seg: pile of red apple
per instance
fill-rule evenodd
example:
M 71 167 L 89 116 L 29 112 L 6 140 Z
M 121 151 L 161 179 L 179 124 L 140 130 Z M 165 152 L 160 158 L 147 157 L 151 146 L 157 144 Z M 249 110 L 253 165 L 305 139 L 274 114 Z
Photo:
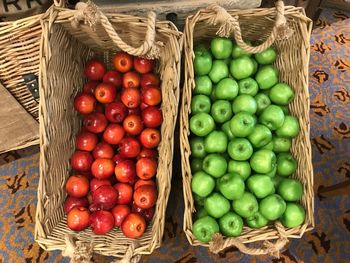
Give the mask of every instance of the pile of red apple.
M 75 142 L 76 149 L 71 158 L 71 165 L 73 173 L 66 182 L 66 189 L 68 196 L 64 204 L 64 210 L 67 215 L 67 225 L 71 230 L 80 231 L 90 227 L 95 234 L 105 234 L 117 226 L 128 238 L 137 238 L 143 234 L 147 225 L 153 218 L 157 196 L 157 188 L 154 180 L 156 175 L 158 154 L 157 147 L 160 143 L 161 137 L 159 130 L 163 120 L 160 105 L 162 97 L 158 77 L 154 72 L 155 61 L 132 56 L 124 52 L 119 52 L 111 59 L 115 69 L 107 71 L 106 67 L 100 60 L 92 59 L 86 63 L 84 73 L 88 80 L 85 84 L 81 93 L 77 94 L 74 100 L 74 109 L 83 116 L 83 129 L 77 134 Z

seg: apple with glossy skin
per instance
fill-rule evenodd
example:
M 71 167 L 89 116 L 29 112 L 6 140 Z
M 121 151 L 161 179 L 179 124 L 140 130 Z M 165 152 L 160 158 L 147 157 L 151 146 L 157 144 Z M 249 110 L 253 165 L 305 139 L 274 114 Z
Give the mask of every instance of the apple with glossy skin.
M 121 96 L 121 100 L 124 105 L 128 108 L 133 109 L 139 107 L 139 106 L 141 103 L 141 95 L 140 91 L 136 88 L 125 88 L 122 92 Z
M 86 93 L 78 93 L 74 99 L 74 109 L 78 112 L 85 115 L 85 114 L 89 114 L 93 112 L 95 108 L 96 104 L 96 100 L 94 96 L 90 94 Z
M 215 127 L 215 123 L 213 117 L 206 113 L 204 113 L 202 112 L 192 116 L 190 119 L 190 129 L 192 133 L 198 136 L 204 136 L 208 135 L 211 131 L 213 131 Z
M 266 126 L 272 131 L 276 130 L 282 126 L 284 122 L 285 118 L 285 116 L 281 108 L 276 105 L 269 105 L 262 111 L 258 119 L 260 123 L 265 125 Z
M 134 67 L 136 71 L 142 74 L 148 73 L 152 71 L 153 71 L 155 65 L 155 61 L 153 60 L 148 59 L 139 57 L 134 57 Z
M 158 153 L 156 149 L 151 149 L 143 147 L 140 152 L 138 156 L 137 155 L 137 159 L 144 158 L 150 158 L 157 159 L 158 157 Z
M 137 73 L 132 71 L 130 72 L 126 72 L 123 76 L 123 87 L 124 89 L 131 88 L 139 88 L 141 79 L 140 80 L 140 75 Z
M 141 74 L 141 79 L 140 84 L 142 89 L 144 89 L 149 86 L 159 86 L 160 81 L 158 76 L 152 73 Z
M 204 138 L 198 137 L 193 137 L 195 138 L 191 138 L 190 141 L 191 157 L 204 158 L 207 154 L 205 150 L 205 145 Z
M 117 204 L 118 198 L 118 193 L 113 186 L 109 185 L 103 185 L 98 188 L 92 193 L 93 204 L 99 205 L 102 209 L 107 210 L 111 209 L 112 208 Z
M 256 114 L 258 115 L 267 107 L 271 104 L 271 100 L 269 99 L 268 95 L 267 95 L 263 93 L 259 93 L 255 95 L 254 98 L 257 104 L 257 109 Z
M 277 153 L 285 152 L 289 152 L 290 149 L 292 144 L 292 140 L 289 138 L 275 136 L 274 135 L 272 140 L 273 142 L 273 151 Z
M 114 70 L 109 70 L 111 71 L 107 71 L 103 77 L 103 82 L 105 83 L 109 83 L 111 84 L 118 89 L 121 88 L 123 77 L 119 72 Z
M 245 94 L 249 95 L 254 96 L 258 93 L 259 87 L 257 83 L 253 78 L 249 77 L 250 78 L 241 79 L 238 83 L 239 90 L 239 94 Z
M 232 105 L 232 112 L 236 114 L 240 112 L 246 112 L 251 114 L 255 114 L 257 110 L 257 104 L 253 96 L 246 94 L 242 94 L 238 96 L 237 96 L 233 102 Z
M 256 125 L 256 120 L 254 116 L 247 112 L 240 112 L 236 114 L 233 117 L 230 122 L 230 127 L 231 131 L 235 138 L 236 137 L 246 137 L 251 134 L 254 130 Z
M 68 214 L 67 217 L 67 225 L 71 230 L 76 231 L 81 231 L 87 228 L 90 224 L 89 220 L 90 216 L 89 210 L 85 207 L 76 207 L 72 209 L 71 209 Z
M 245 220 L 248 226 L 255 229 L 260 228 L 261 228 L 267 225 L 269 221 L 263 216 L 258 212 L 257 212 L 252 216 L 250 217 Z
M 111 185 L 111 181 L 107 179 L 104 179 L 92 178 L 90 182 L 90 191 L 93 192 L 101 186 L 104 185 Z
M 135 135 L 133 136 L 140 134 L 143 129 L 143 126 L 141 117 L 139 115 L 131 114 L 126 117 L 123 122 L 123 128 L 125 132 L 131 135 Z
M 127 72 L 131 70 L 133 66 L 133 57 L 127 53 L 120 51 L 122 52 L 117 52 L 117 54 L 112 58 L 112 62 L 116 70 L 123 73 Z
M 247 185 L 250 192 L 254 194 L 257 198 L 263 198 L 275 192 L 274 184 L 273 183 L 270 177 L 266 175 L 251 175 L 247 180 Z
M 78 207 L 83 207 L 87 208 L 89 205 L 88 199 L 86 197 L 80 198 L 79 198 L 68 196 L 65 201 L 64 204 L 64 211 L 67 215 L 73 208 Z
M 226 134 L 222 131 L 219 131 L 215 130 L 213 131 L 205 137 L 204 144 L 206 154 L 207 153 L 223 153 L 226 151 L 228 142 Z
M 230 57 L 232 50 L 233 43 L 232 42 L 230 39 L 222 37 L 215 37 L 217 38 L 213 38 L 211 42 L 211 47 L 210 49 L 213 55 L 216 59 L 225 59 Z
M 222 123 L 221 129 L 226 135 L 228 140 L 232 140 L 235 137 L 232 132 L 230 126 L 230 120 L 228 121 L 223 124 Z
M 140 141 L 143 146 L 147 148 L 154 148 L 158 146 L 161 140 L 161 137 L 160 132 L 156 129 L 151 128 L 147 128 L 143 130 L 140 135 Z
M 244 192 L 243 196 L 239 199 L 234 201 L 233 202 L 232 206 L 234 211 L 235 212 L 242 217 L 247 218 L 251 217 L 252 216 L 258 211 L 259 207 L 259 205 L 256 198 L 255 199 L 254 195 L 248 192 Z
M 102 142 L 98 143 L 92 153 L 94 159 L 102 158 L 111 159 L 114 155 L 114 151 L 111 145 L 105 142 Z
M 215 95 L 217 99 L 230 100 L 231 100 L 235 99 L 238 94 L 238 85 L 236 81 L 234 79 L 230 78 L 225 78 L 221 80 L 220 81 L 216 86 L 215 91 Z
M 297 162 L 293 156 L 289 153 L 279 153 L 277 156 L 277 174 L 281 176 L 287 177 L 295 172 L 297 168 Z
M 255 58 L 258 63 L 262 65 L 272 64 L 276 59 L 277 55 L 277 53 L 273 47 L 269 47 L 263 51 L 255 54 Z
M 209 216 L 205 216 L 203 217 L 198 219 L 194 222 L 193 227 L 193 233 L 195 237 L 195 238 L 204 243 L 208 243 L 212 238 L 214 234 L 219 232 L 219 226 L 215 219 Z
M 213 104 L 211 108 L 211 115 L 215 121 L 215 122 L 219 123 L 223 123 L 231 119 L 232 115 L 233 115 L 230 102 L 226 100 L 216 100 Z
M 139 187 L 134 191 L 133 199 L 136 205 L 141 208 L 146 209 L 153 207 L 156 204 L 157 198 L 158 193 L 156 188 L 150 185 L 143 185 Z
M 161 91 L 158 87 L 154 86 L 149 86 L 142 90 L 142 101 L 146 104 L 150 106 L 154 106 L 159 105 L 162 99 L 162 95 Z
M 282 216 L 286 209 L 286 203 L 281 196 L 277 195 L 278 194 L 274 194 L 266 197 L 260 201 L 259 207 L 259 211 L 266 219 L 271 220 L 276 220 Z
M 214 190 L 215 186 L 215 181 L 212 176 L 211 176 L 203 171 L 199 171 L 195 173 L 194 172 L 191 182 L 191 186 L 192 192 L 196 194 L 201 197 L 205 197 L 207 196 Z
M 90 226 L 93 233 L 99 235 L 103 235 L 112 230 L 115 224 L 114 219 L 114 218 L 111 212 L 107 211 L 99 210 L 101 211 L 96 211 L 91 214 L 90 217 Z
M 270 150 L 263 149 L 254 152 L 250 159 L 250 164 L 252 169 L 256 172 L 261 174 L 265 174 L 270 172 L 275 168 L 276 164 L 276 155 Z
M 109 83 L 100 83 L 95 89 L 95 96 L 97 100 L 98 101 L 103 104 L 107 104 L 112 102 L 115 100 L 116 96 L 116 89 L 113 84 Z
M 95 81 L 89 80 L 91 81 L 86 82 L 83 87 L 83 93 L 87 93 L 93 95 L 94 95 L 95 88 L 96 88 L 99 83 L 100 85 L 100 82 L 99 81 Z
M 303 194 L 303 187 L 300 181 L 299 181 L 295 179 L 287 178 L 285 178 L 281 180 L 278 186 L 278 194 L 286 201 L 299 201 L 301 198 Z
M 276 135 L 281 137 L 294 138 L 298 135 L 300 131 L 300 127 L 299 122 L 297 118 L 293 116 L 287 115 L 284 120 L 283 125 L 276 130 Z
M 93 133 L 100 133 L 104 131 L 107 126 L 108 123 L 106 118 L 104 114 L 95 112 L 97 113 L 92 113 L 85 116 L 83 122 L 84 127 L 89 131 Z
M 193 62 L 193 66 L 194 70 L 196 76 L 200 76 L 207 75 L 210 71 L 212 67 L 213 62 L 212 61 L 212 56 L 210 52 L 202 45 L 198 46 L 194 49 L 194 51 L 195 57 Z
M 251 144 L 247 139 L 243 138 L 235 138 L 229 142 L 228 147 L 228 153 L 230 157 L 234 160 L 239 161 L 245 161 L 247 160 L 252 156 L 253 152 L 253 148 Z
M 235 213 L 233 212 L 229 212 L 219 219 L 219 223 L 220 229 L 223 234 L 228 237 L 235 237 L 240 235 L 242 231 L 243 227 L 243 221 L 241 217 Z
M 116 205 L 111 211 L 112 214 L 114 218 L 115 226 L 116 227 L 120 227 L 123 221 L 126 217 L 131 211 L 129 207 L 130 206 L 124 205 Z
M 120 143 L 122 140 L 125 134 L 125 131 L 121 125 L 114 123 L 110 123 L 106 128 L 103 134 L 103 140 L 108 143 L 112 145 L 116 145 Z
M 210 216 L 214 217 L 215 218 L 219 218 L 226 214 L 230 209 L 230 203 L 224 196 L 219 193 L 214 192 L 205 199 L 204 203 L 204 207 Z
M 103 77 L 106 71 L 106 67 L 105 66 L 102 62 L 97 59 L 90 59 L 86 64 L 84 70 L 84 75 L 91 80 L 101 80 Z
M 72 155 L 71 160 L 71 165 L 73 170 L 79 171 L 86 172 L 90 171 L 91 166 L 93 162 L 93 158 L 89 152 L 83 151 L 77 151 Z
M 127 115 L 127 109 L 122 102 L 112 102 L 105 107 L 105 115 L 108 121 L 109 121 L 113 123 L 121 123 Z
M 137 176 L 141 179 L 148 180 L 155 176 L 157 171 L 158 164 L 157 163 L 154 159 L 150 158 L 140 158 L 136 163 L 136 172 Z
M 210 112 L 211 106 L 211 102 L 209 97 L 204 95 L 199 94 L 192 97 L 191 102 L 191 114 L 195 115 L 196 114 L 201 112 L 208 113 Z
M 220 60 L 214 60 L 210 71 L 208 75 L 209 76 L 213 83 L 217 83 L 221 80 L 228 77 L 229 73 L 228 67 L 226 63 L 224 61 Z
M 140 179 L 136 181 L 134 187 L 135 190 L 139 187 L 143 185 L 150 185 L 156 188 L 156 184 L 155 181 L 151 180 L 146 180 Z
M 218 178 L 222 176 L 226 173 L 227 169 L 227 162 L 224 157 L 218 154 L 210 154 L 206 156 L 203 161 L 203 170 L 207 173 L 216 178 Z
M 239 199 L 243 196 L 245 188 L 245 185 L 243 179 L 237 174 L 233 174 L 227 173 L 229 174 L 226 174 L 220 178 L 219 178 L 217 182 L 219 190 L 224 197 L 230 200 L 235 200 Z
M 119 152 L 123 157 L 128 158 L 133 158 L 137 157 L 141 150 L 141 146 L 139 141 L 136 139 L 132 137 L 126 137 L 122 139 L 119 144 Z
M 274 66 L 270 65 L 266 65 L 258 69 L 257 74 L 256 72 L 255 78 L 257 82 L 259 85 L 260 89 L 264 90 L 272 87 L 276 84 L 278 83 L 278 79 L 279 75 L 278 71 Z
M 244 180 L 245 180 L 249 177 L 251 173 L 251 169 L 250 165 L 248 161 L 240 161 L 230 160 L 228 163 L 228 173 L 232 173 L 237 174 Z
M 139 207 L 134 203 L 133 202 L 132 208 L 132 212 L 140 214 L 144 219 L 145 219 L 146 223 L 150 223 L 152 220 L 154 216 L 155 212 L 155 206 L 154 206 L 150 208 L 144 209 Z
M 142 115 L 142 119 L 144 123 L 145 126 L 149 128 L 156 128 L 160 126 L 162 124 L 163 120 L 162 111 L 158 108 L 154 106 L 150 106 L 143 110 L 141 114 Z
M 203 95 L 210 96 L 212 92 L 213 87 L 212 82 L 208 76 L 206 75 L 202 76 L 196 76 L 195 79 L 195 87 L 193 91 L 193 94 L 201 94 Z
M 140 214 L 131 212 L 133 213 L 128 214 L 124 220 L 123 221 L 121 227 L 121 229 L 124 235 L 129 238 L 137 238 L 141 236 L 144 232 L 146 228 L 146 224 L 145 220 Z
M 124 183 L 118 183 L 113 186 L 114 188 L 117 192 L 117 202 L 115 203 L 122 205 L 130 204 L 132 202 L 133 198 L 133 187 L 128 184 Z
M 279 105 L 284 105 L 282 106 L 288 105 L 294 98 L 294 94 L 295 96 L 293 89 L 288 85 L 284 83 L 279 83 L 275 85 L 270 89 L 269 96 L 270 98 L 273 103 Z
M 237 58 L 232 60 L 230 64 L 230 72 L 233 77 L 238 80 L 239 80 L 250 77 L 253 73 L 255 68 L 254 64 L 252 60 L 249 56 L 241 56 Z
M 296 227 L 304 223 L 305 219 L 305 210 L 300 204 L 292 203 L 287 203 L 285 211 L 281 218 L 281 221 L 284 226 L 290 228 Z
M 87 151 L 93 151 L 96 146 L 98 141 L 98 137 L 93 133 L 85 131 L 82 131 L 76 136 L 75 145 L 78 150 Z
M 134 161 L 130 160 L 126 160 L 119 162 L 115 167 L 115 173 L 116 177 L 119 182 L 127 183 L 131 183 L 135 182 L 136 178 L 136 170 Z
M 272 134 L 270 130 L 266 126 L 261 124 L 257 124 L 254 128 L 252 132 L 248 135 L 248 139 L 255 148 L 259 148 L 264 146 L 269 143 L 272 139 Z

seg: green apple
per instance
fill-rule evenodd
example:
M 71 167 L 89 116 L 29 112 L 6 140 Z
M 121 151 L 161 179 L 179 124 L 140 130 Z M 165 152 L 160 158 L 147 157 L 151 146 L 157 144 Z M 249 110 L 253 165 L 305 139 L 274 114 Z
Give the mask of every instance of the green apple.
M 204 206 L 209 215 L 215 218 L 220 218 L 230 210 L 230 202 L 223 196 L 219 193 L 214 192 L 209 196 L 205 199 Z
M 248 218 L 246 218 L 246 222 L 248 226 L 255 229 L 260 228 L 261 228 L 267 225 L 269 221 L 263 216 L 262 216 L 260 212 L 258 211 L 252 216 Z
M 204 139 L 205 138 L 195 137 L 193 138 L 191 138 L 190 141 L 191 157 L 200 158 L 204 158 L 207 154 L 205 150 Z
M 196 213 L 195 215 L 196 219 L 202 218 L 206 216 L 208 216 L 208 214 L 204 207 L 200 207 Z
M 221 130 L 225 133 L 228 139 L 228 140 L 232 140 L 234 137 L 234 136 L 230 128 L 230 121 L 225 122 L 221 127 Z
M 212 56 L 210 52 L 205 48 L 202 45 L 201 47 L 197 47 L 194 52 L 195 56 L 193 64 L 195 75 L 199 76 L 206 75 L 211 71 L 212 65 L 213 64 L 212 60 Z
M 280 181 L 278 188 L 278 194 L 286 201 L 299 201 L 301 198 L 303 194 L 303 187 L 300 181 L 299 181 L 295 179 L 286 178 Z
M 230 123 L 230 127 L 232 134 L 236 137 L 245 137 L 251 134 L 254 130 L 256 122 L 255 118 L 250 113 L 244 112 L 239 112 L 231 119 Z
M 210 96 L 211 101 L 214 102 L 216 101 L 216 95 L 215 94 L 216 90 L 216 86 L 213 86 L 212 92 Z
M 190 129 L 192 133 L 198 136 L 205 136 L 215 129 L 215 124 L 214 120 L 209 114 L 202 112 L 192 116 L 190 119 Z
M 193 192 L 193 197 L 196 205 L 200 206 L 204 206 L 205 197 L 201 197 L 194 193 Z
M 255 152 L 253 154 L 250 159 L 250 164 L 252 169 L 256 172 L 261 174 L 265 174 L 271 172 L 274 168 L 276 165 L 276 157 L 274 153 L 270 150 L 263 149 Z
M 232 53 L 232 57 L 234 58 L 238 58 L 242 56 L 251 56 L 252 54 L 247 52 L 242 49 L 235 43 L 233 43 Z M 246 43 L 250 45 L 251 43 L 250 41 L 246 41 Z
M 273 183 L 270 177 L 266 175 L 251 175 L 247 180 L 247 186 L 251 193 L 252 193 L 258 198 L 263 198 L 271 194 L 275 191 Z
M 295 137 L 299 134 L 300 128 L 299 122 L 297 118 L 293 116 L 287 115 L 285 118 L 283 125 L 276 130 L 276 135 L 282 137 L 294 138 Z
M 263 124 L 269 128 L 271 130 L 275 130 L 281 127 L 282 127 L 283 124 L 285 119 L 285 116 L 281 108 L 275 105 L 269 105 L 262 111 L 259 117 L 259 122 Z
M 256 60 L 252 58 L 253 66 L 254 64 L 254 69 L 252 75 L 255 75 L 257 73 L 259 66 Z
M 239 90 L 239 94 L 245 94 L 249 95 L 254 96 L 258 93 L 259 88 L 257 83 L 253 78 L 249 77 L 250 78 L 247 78 L 239 80 L 238 84 Z
M 232 205 L 233 209 L 236 213 L 242 217 L 247 218 L 251 217 L 252 216 L 258 211 L 259 207 L 258 202 L 254 195 L 248 192 L 244 192 L 243 196 L 240 199 L 233 201 Z
M 232 111 L 236 114 L 243 111 L 246 112 L 253 114 L 255 114 L 257 110 L 257 104 L 253 96 L 245 94 L 243 94 L 236 97 L 232 104 Z
M 219 190 L 224 197 L 230 200 L 235 200 L 240 199 L 243 195 L 245 189 L 245 185 L 243 179 L 238 174 L 234 174 L 228 173 L 218 179 L 218 186 Z
M 220 80 L 218 84 L 216 85 L 215 94 L 216 99 L 233 100 L 238 94 L 238 85 L 236 81 L 234 79 L 230 78 L 225 78 L 221 80 Z
M 241 56 L 237 58 L 232 60 L 230 64 L 230 72 L 233 77 L 238 80 L 250 77 L 253 73 L 255 68 L 252 59 L 248 56 Z
M 259 148 L 260 149 L 274 150 L 273 149 L 273 145 L 274 147 L 272 139 L 269 143 Z
M 278 175 L 275 175 L 272 179 L 272 180 L 274 184 L 275 189 L 278 189 L 278 187 L 280 183 L 283 179 L 284 179 L 286 178 Z
M 279 153 L 277 156 L 277 174 L 281 176 L 287 177 L 295 172 L 297 168 L 297 162 L 293 156 L 289 153 Z
M 290 228 L 296 227 L 304 223 L 305 219 L 305 210 L 301 205 L 294 203 L 287 203 L 285 211 L 281 218 L 281 221 L 284 226 Z
M 269 176 L 271 178 L 275 177 L 275 176 L 277 172 L 277 166 L 275 166 L 269 173 L 265 173 L 264 175 Z
M 241 217 L 240 216 L 233 212 L 229 212 L 219 219 L 219 224 L 220 230 L 225 236 L 230 237 L 235 237 L 240 235 L 242 231 L 243 227 L 243 221 Z
M 197 172 L 202 170 L 203 164 L 203 160 L 199 158 L 192 158 L 190 162 L 190 165 L 192 174 L 193 174 Z
M 276 51 L 271 47 L 270 47 L 265 50 L 259 53 L 255 54 L 255 58 L 258 63 L 262 65 L 272 64 L 276 59 L 277 55 Z
M 226 63 L 222 60 L 214 60 L 212 66 L 212 67 L 209 73 L 209 76 L 212 81 L 212 82 L 217 83 L 221 80 L 228 77 L 229 73 L 228 67 Z
M 197 95 L 193 97 L 191 101 L 191 114 L 195 115 L 196 114 L 202 112 L 209 113 L 211 108 L 211 102 L 209 97 L 205 95 Z
M 244 180 L 245 180 L 249 177 L 251 173 L 251 169 L 250 165 L 248 161 L 241 161 L 229 160 L 228 167 L 228 173 L 232 173 L 237 174 Z
M 203 161 L 203 170 L 212 176 L 216 178 L 218 178 L 222 176 L 226 173 L 227 169 L 227 163 L 226 159 L 222 156 L 218 154 L 210 154 L 206 156 Z
M 272 139 L 273 143 L 273 150 L 275 153 L 288 152 L 289 152 L 290 149 L 292 144 L 292 140 L 289 138 L 275 136 L 274 135 Z
M 229 58 L 232 52 L 233 43 L 232 42 L 230 39 L 221 37 L 217 37 L 211 40 L 211 51 L 213 55 L 216 59 L 224 59 Z
M 227 150 L 229 155 L 233 160 L 240 161 L 245 161 L 249 159 L 252 155 L 253 153 L 253 148 L 249 141 L 247 139 L 243 138 L 235 138 L 229 142 Z
M 282 105 L 284 106 L 289 104 L 294 98 L 294 92 L 292 88 L 288 85 L 284 83 L 279 83 L 275 85 L 270 89 L 269 96 L 272 102 L 278 105 Z
M 285 115 L 289 115 L 290 114 L 288 106 L 284 106 L 280 105 L 279 106 L 282 110 Z
M 259 211 L 266 219 L 271 220 L 275 220 L 281 217 L 285 211 L 286 209 L 286 203 L 282 198 L 282 197 L 276 194 L 274 194 L 266 197 L 260 201 L 259 207 Z
M 276 84 L 277 84 L 279 75 L 277 69 L 271 65 L 267 65 L 262 67 L 256 72 L 255 78 L 257 82 L 259 85 L 260 89 L 268 89 L 272 87 Z
M 213 190 L 215 186 L 215 180 L 208 174 L 202 171 L 199 171 L 194 174 L 192 178 L 191 185 L 192 192 L 196 194 L 201 197 L 205 197 L 209 195 Z
M 208 153 L 222 153 L 226 151 L 227 147 L 228 140 L 226 135 L 223 131 L 219 131 L 215 130 L 213 131 L 207 135 L 204 141 L 205 151 Z
M 271 104 L 271 102 L 268 96 L 269 95 L 267 95 L 263 93 L 259 93 L 255 95 L 254 98 L 257 104 L 257 109 L 256 113 L 259 114 L 266 108 Z
M 211 110 L 211 114 L 216 123 L 223 123 L 231 119 L 233 114 L 230 102 L 226 100 L 216 100 L 213 104 Z
M 262 147 L 271 142 L 272 138 L 272 134 L 270 130 L 266 126 L 261 124 L 257 124 L 254 128 L 252 132 L 248 135 L 248 139 L 251 143 L 253 147 L 258 148 Z
M 202 76 L 199 76 L 195 77 L 195 87 L 193 91 L 194 94 L 200 94 L 208 96 L 210 96 L 213 88 L 212 82 L 208 76 L 206 75 Z
M 208 243 L 212 238 L 214 234 L 219 232 L 219 226 L 215 219 L 209 216 L 205 216 L 196 220 L 193 225 L 193 234 L 195 238 L 204 243 Z

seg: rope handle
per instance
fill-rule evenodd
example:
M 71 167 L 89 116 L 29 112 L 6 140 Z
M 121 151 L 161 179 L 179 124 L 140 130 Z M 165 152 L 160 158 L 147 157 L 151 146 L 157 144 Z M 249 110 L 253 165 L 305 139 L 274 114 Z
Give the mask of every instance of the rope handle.
M 64 6 L 65 8 L 65 0 L 54 0 L 53 3 L 54 1 L 54 6 L 63 8 Z
M 231 33 L 233 31 L 235 41 L 240 48 L 249 53 L 259 53 L 263 51 L 272 45 L 276 39 L 287 39 L 292 35 L 293 31 L 288 27 L 286 19 L 284 15 L 284 4 L 282 0 L 275 1 L 276 14 L 275 23 L 271 33 L 268 37 L 263 43 L 259 45 L 254 47 L 249 45 L 243 40 L 241 28 L 239 22 L 239 15 L 232 16 L 223 8 L 215 4 L 208 6 L 207 10 L 212 11 L 215 13 L 209 20 L 209 23 L 215 25 L 218 23 L 221 25 L 219 29 L 216 34 L 222 37 L 228 37 Z
M 95 25 L 98 23 L 100 23 L 107 33 L 115 45 L 120 49 L 132 55 L 137 56 L 144 56 L 151 59 L 159 57 L 160 53 L 160 47 L 164 44 L 160 42 L 155 42 L 156 30 L 156 15 L 153 11 L 148 13 L 147 25 L 147 29 L 144 41 L 139 47 L 135 47 L 131 46 L 123 41 L 118 34 L 107 17 L 91 0 L 86 3 L 82 2 L 78 2 L 75 7 L 76 11 L 74 16 L 71 21 L 73 27 L 78 27 L 82 21 L 94 29 Z M 58 1 L 64 1 L 62 0 L 55 0 Z
M 225 240 L 221 234 L 213 234 L 212 240 L 209 244 L 209 250 L 213 253 L 217 254 L 222 250 L 228 247 L 233 246 L 237 247 L 242 253 L 250 255 L 265 255 L 267 254 L 279 258 L 280 252 L 285 246 L 289 242 L 284 228 L 279 221 L 274 223 L 279 235 L 279 239 L 275 243 L 265 240 L 261 248 L 256 248 L 250 247 L 246 245 L 241 241 L 239 237 L 237 238 L 226 238 Z

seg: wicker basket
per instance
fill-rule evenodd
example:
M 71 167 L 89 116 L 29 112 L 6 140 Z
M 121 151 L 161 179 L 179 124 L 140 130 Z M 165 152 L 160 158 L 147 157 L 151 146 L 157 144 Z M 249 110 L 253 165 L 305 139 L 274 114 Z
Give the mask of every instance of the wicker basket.
M 38 103 L 29 90 L 23 76 L 25 75 L 32 74 L 37 77 L 39 72 L 39 55 L 41 32 L 41 28 L 40 21 L 41 15 L 38 15 L 14 21 L 0 23 L 0 59 L 1 63 L 0 68 L 0 81 L 34 119 L 38 120 L 38 115 L 39 105 Z
M 194 15 L 187 18 L 185 30 L 184 48 L 185 52 L 185 76 L 180 123 L 180 140 L 182 152 L 182 168 L 185 205 L 184 220 L 184 230 L 190 243 L 195 246 L 208 246 L 211 251 L 216 253 L 230 246 L 235 246 L 243 253 L 255 255 L 262 254 L 278 254 L 288 241 L 288 238 L 300 238 L 307 231 L 313 228 L 314 224 L 313 211 L 314 207 L 313 186 L 313 172 L 311 156 L 311 146 L 309 136 L 309 103 L 308 80 L 309 43 L 312 21 L 305 16 L 303 9 L 295 7 L 284 7 L 283 2 L 277 1 L 276 8 L 265 9 L 233 10 L 227 12 L 219 6 L 209 6 L 206 10 L 201 10 Z M 240 237 L 236 238 L 225 238 L 220 235 L 214 235 L 212 241 L 208 244 L 202 243 L 195 238 L 192 232 L 192 214 L 195 210 L 193 198 L 190 185 L 192 176 L 190 167 L 189 122 L 190 107 L 192 94 L 194 88 L 193 47 L 197 42 L 208 41 L 217 35 L 224 36 L 231 36 L 241 48 L 251 53 L 258 53 L 272 45 L 276 48 L 279 55 L 274 65 L 280 70 L 280 80 L 287 83 L 294 88 L 296 95 L 289 108 L 291 113 L 299 118 L 301 129 L 299 136 L 293 141 L 292 152 L 298 163 L 298 168 L 294 176 L 304 184 L 304 194 L 301 203 L 306 210 L 306 220 L 302 226 L 294 228 L 285 228 L 279 223 L 255 230 L 245 226 Z M 259 46 L 253 47 L 246 44 L 241 38 L 263 43 Z M 259 243 L 248 246 L 244 244 L 258 241 L 265 241 L 262 245 Z M 269 241 L 278 239 L 274 244 Z
M 165 212 L 171 186 L 171 179 L 173 148 L 173 137 L 178 108 L 179 94 L 179 76 L 182 40 L 182 34 L 176 30 L 175 26 L 168 22 L 155 22 L 155 13 L 150 13 L 149 18 L 143 18 L 126 15 L 111 14 L 105 15 L 92 3 L 84 4 L 80 2 L 74 10 L 52 7 L 43 20 L 43 34 L 41 43 L 40 100 L 40 178 L 38 190 L 38 201 L 36 218 L 35 239 L 44 250 L 64 250 L 64 255 L 68 255 L 78 262 L 88 262 L 92 252 L 123 259 L 127 262 L 138 259 L 140 254 L 150 254 L 155 248 L 159 247 L 163 235 Z M 161 105 L 164 121 L 161 127 L 162 140 L 159 146 L 159 160 L 156 178 L 159 196 L 156 206 L 155 216 L 143 236 L 135 240 L 127 238 L 119 230 L 115 229 L 107 234 L 102 236 L 94 235 L 90 229 L 77 233 L 69 230 L 66 224 L 66 217 L 63 210 L 63 203 L 66 197 L 66 193 L 64 189 L 65 182 L 70 172 L 70 157 L 74 150 L 74 137 L 81 127 L 81 121 L 73 108 L 73 98 L 83 86 L 83 68 L 86 61 L 93 56 L 104 60 L 107 64 L 111 57 L 118 50 L 123 50 L 133 55 L 158 57 L 158 69 L 160 76 L 163 101 Z M 139 48 L 130 47 L 127 43 L 131 43 Z

